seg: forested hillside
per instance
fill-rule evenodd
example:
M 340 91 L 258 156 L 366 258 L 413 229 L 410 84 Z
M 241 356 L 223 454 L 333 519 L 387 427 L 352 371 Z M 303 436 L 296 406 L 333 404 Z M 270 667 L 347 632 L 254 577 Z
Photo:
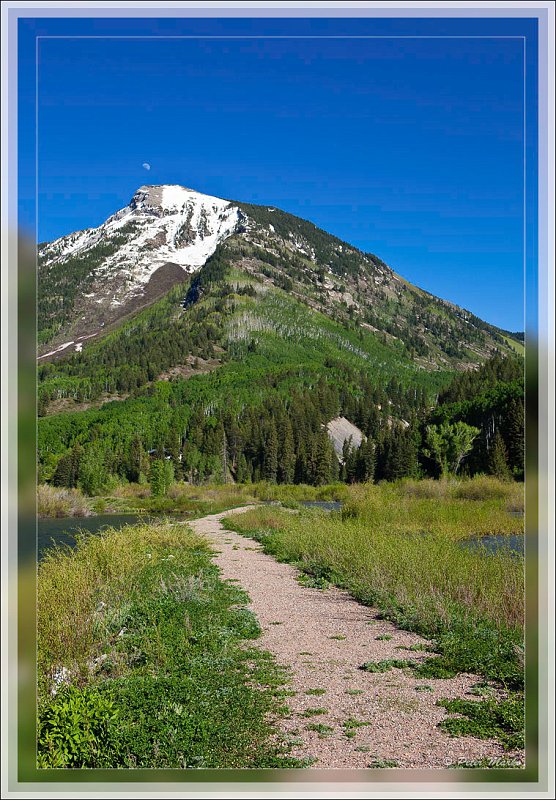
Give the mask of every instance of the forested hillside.
M 236 251 L 228 243 L 188 282 L 175 288 L 162 300 L 79 354 L 40 366 L 40 408 L 44 412 L 54 397 L 93 401 L 105 393 L 130 394 L 128 398 L 84 411 L 46 416 L 39 424 L 40 478 L 64 486 L 79 485 L 93 495 L 117 480 L 146 481 L 153 460 L 170 460 L 176 477 L 191 481 L 218 480 L 325 483 L 338 479 L 349 481 L 393 479 L 422 474 L 438 475 L 443 471 L 521 473 L 524 459 L 519 447 L 520 404 L 523 390 L 521 360 L 499 354 L 477 372 L 455 373 L 421 368 L 401 341 L 390 341 L 348 319 L 342 322 L 311 308 L 293 293 L 254 269 L 240 270 Z M 366 437 L 358 450 L 347 449 L 339 461 L 326 434 L 326 423 L 340 414 L 358 426 Z M 164 371 L 190 360 L 193 377 L 156 380 Z M 217 368 L 209 374 L 195 374 L 195 361 L 213 360 Z M 498 461 L 492 461 L 495 444 Z

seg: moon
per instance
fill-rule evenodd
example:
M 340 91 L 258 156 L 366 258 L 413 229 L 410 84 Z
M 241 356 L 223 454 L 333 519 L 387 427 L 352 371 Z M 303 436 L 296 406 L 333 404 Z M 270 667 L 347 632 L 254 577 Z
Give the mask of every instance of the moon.
M 151 167 L 151 166 L 148 162 L 144 162 L 142 165 L 142 166 L 145 170 L 150 171 Z

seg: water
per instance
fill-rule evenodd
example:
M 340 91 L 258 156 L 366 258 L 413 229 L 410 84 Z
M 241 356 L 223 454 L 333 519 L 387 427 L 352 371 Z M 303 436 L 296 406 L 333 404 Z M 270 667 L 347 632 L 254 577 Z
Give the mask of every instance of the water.
M 67 518 L 46 518 L 38 520 L 38 559 L 41 560 L 48 549 L 57 545 L 75 546 L 75 531 L 82 530 L 97 534 L 107 527 L 119 529 L 127 525 L 133 524 L 139 521 L 145 522 L 170 516 L 173 520 L 186 520 L 188 515 L 178 514 L 169 514 L 154 518 L 152 516 L 131 514 L 104 514 L 80 518 L 73 517 Z
M 524 556 L 524 544 L 525 540 L 523 534 L 515 534 L 513 535 L 489 535 L 467 540 L 460 542 L 461 546 L 474 550 L 479 550 L 483 548 L 489 554 L 493 554 L 506 552 L 512 555 L 520 556 Z
M 302 501 L 301 504 L 302 506 L 310 508 L 316 508 L 327 511 L 339 511 L 343 504 L 339 501 Z

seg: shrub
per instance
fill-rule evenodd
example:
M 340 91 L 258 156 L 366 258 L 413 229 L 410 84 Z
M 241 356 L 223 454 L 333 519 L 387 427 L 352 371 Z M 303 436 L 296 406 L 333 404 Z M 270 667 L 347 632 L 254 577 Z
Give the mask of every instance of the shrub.
M 56 488 L 46 484 L 42 484 L 37 487 L 37 510 L 39 517 L 64 517 L 68 516 L 81 517 L 89 516 L 92 513 L 86 500 L 79 489 Z
M 117 718 L 117 711 L 112 700 L 95 689 L 78 689 L 74 687 L 67 687 L 58 693 L 53 700 L 44 707 L 39 717 L 38 734 L 38 768 L 83 767 L 97 767 L 107 763 L 111 748 L 111 729 Z

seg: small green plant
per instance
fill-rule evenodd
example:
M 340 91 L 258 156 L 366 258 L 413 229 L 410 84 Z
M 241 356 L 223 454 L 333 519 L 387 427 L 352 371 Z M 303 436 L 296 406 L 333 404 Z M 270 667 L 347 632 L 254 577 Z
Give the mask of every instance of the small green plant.
M 352 696 L 363 694 L 363 690 L 357 689 L 347 689 L 346 688 L 345 693 Z
M 514 696 L 498 702 L 491 699 L 479 701 L 468 701 L 457 698 L 452 700 L 443 699 L 436 704 L 443 707 L 451 714 L 457 714 L 461 716 L 444 719 L 438 726 L 453 736 L 468 735 L 483 739 L 497 739 L 507 749 L 517 749 L 523 747 L 524 741 L 524 711 L 522 698 Z
M 381 641 L 390 641 L 393 637 L 390 635 L 386 634 L 383 634 L 376 636 L 375 639 Z
M 375 759 L 369 763 L 368 768 L 376 769 L 397 768 L 399 765 L 396 760 L 386 759 Z
M 300 714 L 301 717 L 308 718 L 315 716 L 327 714 L 328 713 L 328 709 L 320 707 L 315 708 L 308 708 Z
M 361 752 L 366 753 L 370 752 L 371 748 L 369 746 L 361 745 L 354 748 L 355 753 L 356 752 Z
M 305 691 L 306 696 L 307 695 L 312 695 L 317 696 L 322 695 L 326 693 L 326 690 L 321 688 L 312 688 L 314 689 L 309 689 Z
M 347 637 L 343 635 L 332 635 L 328 637 L 331 640 L 337 640 L 339 641 L 346 640 Z
M 330 581 L 323 577 L 319 577 L 311 575 L 307 573 L 301 573 L 297 578 L 298 583 L 302 586 L 308 588 L 314 588 L 324 590 L 329 588 L 333 585 Z
M 385 673 L 393 668 L 402 669 L 415 666 L 416 662 L 410 660 L 390 659 L 386 659 L 378 662 L 367 662 L 360 667 L 361 670 L 372 673 Z
M 353 718 L 349 718 L 342 723 L 342 727 L 344 728 L 344 734 L 346 738 L 354 738 L 356 734 L 358 728 L 370 725 L 369 722 L 360 721 Z
M 495 694 L 495 690 L 493 686 L 486 682 L 479 682 L 473 686 L 469 690 L 469 694 L 476 696 L 488 698 L 493 696 Z
M 415 686 L 415 691 L 422 692 L 430 692 L 434 691 L 433 687 L 429 685 L 419 685 Z
M 333 727 L 319 723 L 311 723 L 306 726 L 306 730 L 315 732 L 322 736 L 330 735 L 334 731 Z

